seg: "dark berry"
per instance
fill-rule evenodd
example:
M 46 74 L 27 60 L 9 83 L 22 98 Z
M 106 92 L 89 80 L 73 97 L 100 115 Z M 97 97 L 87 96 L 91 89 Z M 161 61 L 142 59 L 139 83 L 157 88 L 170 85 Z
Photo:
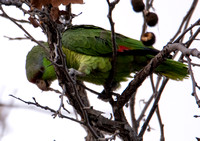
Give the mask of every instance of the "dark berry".
M 156 37 L 155 37 L 154 33 L 150 32 L 148 32 L 144 33 L 141 37 L 141 40 L 144 45 L 147 46 L 152 46 L 155 42 Z
M 143 11 L 145 6 L 142 0 L 131 0 L 132 6 L 134 11 L 137 12 L 142 12 Z
M 155 26 L 156 25 L 158 21 L 158 17 L 157 14 L 156 14 L 152 12 L 148 12 L 146 15 L 146 21 L 148 26 Z

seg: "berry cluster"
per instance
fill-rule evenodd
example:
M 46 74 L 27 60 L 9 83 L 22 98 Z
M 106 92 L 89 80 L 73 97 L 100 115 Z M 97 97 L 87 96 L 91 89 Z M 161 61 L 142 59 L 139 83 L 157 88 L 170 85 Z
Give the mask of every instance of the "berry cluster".
M 146 21 L 146 24 L 151 27 L 155 26 L 158 22 L 158 18 L 157 14 L 153 12 L 149 12 L 148 10 L 145 10 L 145 3 L 144 5 L 143 0 L 131 0 L 131 3 L 134 11 L 137 12 L 143 12 L 145 21 Z M 153 45 L 155 42 L 155 37 L 154 33 L 150 32 L 148 32 L 144 33 L 141 37 L 141 41 L 142 41 L 144 45 L 149 46 Z

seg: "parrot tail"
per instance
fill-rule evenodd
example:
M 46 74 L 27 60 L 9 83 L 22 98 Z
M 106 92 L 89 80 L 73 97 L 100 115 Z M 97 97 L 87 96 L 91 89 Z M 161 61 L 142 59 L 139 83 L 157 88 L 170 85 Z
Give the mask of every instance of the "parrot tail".
M 176 80 L 183 80 L 183 79 L 188 77 L 188 70 L 187 65 L 184 64 L 180 62 L 175 61 L 170 59 L 167 59 L 166 61 L 161 64 L 156 68 L 155 72 L 165 76 L 171 79 Z

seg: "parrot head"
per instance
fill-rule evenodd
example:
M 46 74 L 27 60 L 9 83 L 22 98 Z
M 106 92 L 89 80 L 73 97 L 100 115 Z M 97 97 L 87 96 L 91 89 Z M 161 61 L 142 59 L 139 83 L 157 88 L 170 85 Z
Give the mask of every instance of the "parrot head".
M 46 91 L 48 90 L 50 85 L 53 80 L 55 80 L 56 75 L 55 74 L 54 68 L 51 64 L 51 62 L 46 58 L 49 58 L 49 56 L 46 50 L 43 48 L 39 46 L 34 46 L 30 52 L 28 54 L 26 60 L 26 74 L 28 81 L 37 85 L 41 90 Z

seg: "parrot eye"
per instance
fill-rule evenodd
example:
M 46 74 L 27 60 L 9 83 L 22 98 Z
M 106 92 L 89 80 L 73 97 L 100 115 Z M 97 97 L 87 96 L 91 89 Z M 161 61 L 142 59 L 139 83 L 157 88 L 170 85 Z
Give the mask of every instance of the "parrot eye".
M 40 80 L 37 79 L 35 82 L 36 84 L 40 83 Z

